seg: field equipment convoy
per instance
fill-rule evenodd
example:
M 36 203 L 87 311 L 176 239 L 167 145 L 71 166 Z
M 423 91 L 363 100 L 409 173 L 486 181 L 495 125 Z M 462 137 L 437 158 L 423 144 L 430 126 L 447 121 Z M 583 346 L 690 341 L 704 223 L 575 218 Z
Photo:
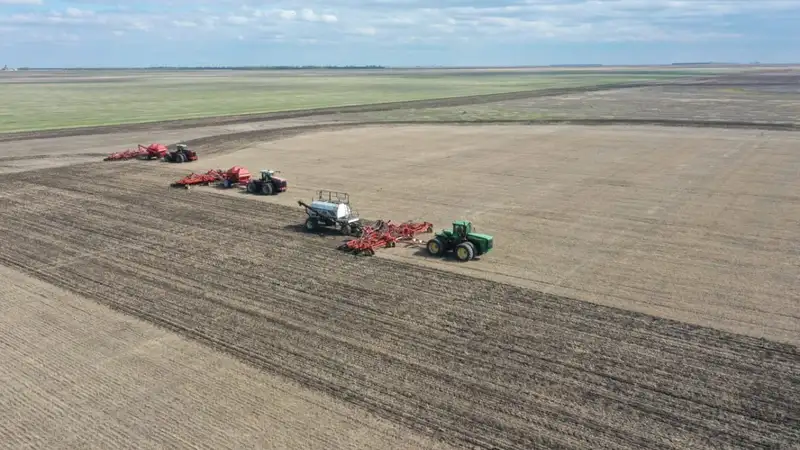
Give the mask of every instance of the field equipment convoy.
M 140 144 L 138 146 L 136 150 L 128 150 L 121 152 L 112 153 L 103 160 L 107 161 L 113 161 L 135 159 L 147 159 L 147 160 L 164 158 L 168 153 L 168 147 L 162 144 L 154 143 L 146 147 Z
M 276 173 L 280 173 L 280 171 L 267 170 L 265 169 L 260 171 L 260 179 L 251 178 L 247 184 L 247 192 L 254 194 L 274 195 L 287 190 L 287 180 L 285 179 L 273 176 Z
M 176 146 L 176 150 L 168 153 L 164 156 L 164 160 L 168 162 L 181 163 L 195 161 L 199 158 L 195 151 L 188 149 L 187 144 L 179 144 Z
M 317 191 L 317 198 L 313 200 L 310 205 L 302 201 L 298 201 L 299 205 L 305 207 L 308 217 L 304 225 L 306 231 L 312 232 L 316 231 L 321 227 L 331 227 L 337 229 L 344 235 L 361 235 L 363 227 L 358 214 L 351 209 L 349 202 L 349 194 L 324 190 Z
M 474 233 L 471 221 L 462 220 L 453 222 L 453 226 L 452 230 L 443 230 L 437 233 L 434 238 L 428 241 L 427 245 L 427 249 L 430 254 L 434 256 L 441 256 L 450 251 L 454 251 L 456 258 L 460 261 L 465 262 L 471 260 L 475 257 L 488 253 L 493 247 L 493 236 L 484 234 Z

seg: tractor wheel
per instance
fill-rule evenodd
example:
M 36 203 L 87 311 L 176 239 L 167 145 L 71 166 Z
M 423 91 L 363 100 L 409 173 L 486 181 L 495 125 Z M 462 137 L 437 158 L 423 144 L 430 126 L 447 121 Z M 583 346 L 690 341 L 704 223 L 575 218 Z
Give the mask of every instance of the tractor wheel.
M 271 195 L 274 193 L 274 189 L 272 183 L 266 182 L 262 185 L 262 193 L 265 195 Z
M 480 253 L 476 247 L 472 242 L 467 241 L 467 242 L 464 243 L 470 246 L 472 250 L 473 258 L 480 255 Z
M 255 181 L 249 181 L 247 185 L 247 192 L 252 194 L 256 194 L 258 190 L 257 186 Z
M 455 255 L 458 260 L 462 262 L 468 261 L 474 258 L 474 249 L 470 243 L 465 242 L 458 245 L 455 250 Z
M 187 157 L 184 153 L 180 153 L 182 154 L 179 154 L 180 163 L 184 163 L 187 162 Z
M 317 220 L 313 218 L 308 218 L 305 223 L 305 230 L 309 232 L 313 232 L 317 230 L 318 224 Z
M 426 247 L 429 253 L 433 256 L 442 256 L 445 250 L 445 246 L 441 240 L 437 238 L 429 240 Z
M 350 236 L 351 235 L 353 231 L 351 226 L 349 224 L 345 224 L 341 226 L 341 233 L 346 236 Z

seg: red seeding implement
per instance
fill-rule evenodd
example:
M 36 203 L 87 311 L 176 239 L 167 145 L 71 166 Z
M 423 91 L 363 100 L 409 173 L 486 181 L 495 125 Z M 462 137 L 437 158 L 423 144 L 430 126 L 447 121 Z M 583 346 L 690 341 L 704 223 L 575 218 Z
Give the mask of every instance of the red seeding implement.
M 127 150 L 126 151 L 113 153 L 104 159 L 106 161 L 112 161 L 134 159 L 160 159 L 165 157 L 169 153 L 166 145 L 154 143 L 146 147 L 140 144 L 139 144 L 137 149 Z
M 250 172 L 246 168 L 239 166 L 234 166 L 225 172 L 222 182 L 222 186 L 226 188 L 234 187 L 235 186 L 242 187 L 246 186 L 250 182 L 252 177 Z
M 241 186 L 245 185 L 250 181 L 251 175 L 247 169 L 240 166 L 235 166 L 225 171 L 218 169 L 212 169 L 205 173 L 200 174 L 193 173 L 173 183 L 172 187 L 183 187 L 187 189 L 193 185 L 207 185 L 219 182 L 225 187 L 232 187 L 236 185 Z
M 388 248 L 395 247 L 398 241 L 406 241 L 420 243 L 425 243 L 415 239 L 415 235 L 421 233 L 429 233 L 433 232 L 433 224 L 427 222 L 394 224 L 390 221 L 379 221 L 373 226 L 365 226 L 359 238 L 350 240 L 338 247 L 341 250 L 359 255 L 374 255 L 376 249 L 381 248 Z

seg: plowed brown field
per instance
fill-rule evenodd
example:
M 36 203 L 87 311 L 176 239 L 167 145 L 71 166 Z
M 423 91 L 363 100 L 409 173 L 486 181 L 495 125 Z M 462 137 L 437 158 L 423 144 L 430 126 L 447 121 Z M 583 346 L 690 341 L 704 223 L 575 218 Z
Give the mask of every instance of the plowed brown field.
M 306 448 L 317 449 L 578 448 L 582 449 L 795 448 L 800 440 L 800 323 L 798 145 L 797 129 L 796 84 L 790 76 L 741 75 L 718 80 L 689 80 L 673 86 L 590 94 L 571 89 L 127 126 L 0 135 L 0 407 L 0 448 Z M 461 265 L 445 260 L 429 260 L 414 247 L 380 251 L 377 258 L 356 258 L 334 250 L 340 239 L 298 233 L 303 217 L 295 202 L 319 188 L 347 189 L 364 217 L 432 220 L 438 227 L 463 216 L 497 238 L 497 248 L 487 258 Z M 268 198 L 202 188 L 185 192 L 166 186 L 183 173 L 233 165 L 284 170 L 291 192 Z M 87 163 L 139 143 L 187 141 L 202 154 L 198 164 L 170 165 L 153 162 Z M 537 127 L 359 127 L 355 124 L 396 121 L 487 121 L 540 120 Z M 646 124 L 740 128 L 745 130 L 642 127 Z M 574 124 L 542 127 L 545 118 Z M 634 127 L 585 127 L 580 125 L 638 124 Z
M 298 386 L 254 368 L 225 355 L 147 323 L 116 313 L 97 303 L 0 265 L 3 293 L 0 311 L 0 438 L 1 448 L 66 448 L 143 449 L 184 448 L 226 449 L 241 448 L 279 449 L 296 448 L 327 450 L 332 449 L 447 449 L 445 444 L 435 443 L 410 433 L 407 429 Z
M 164 186 L 175 171 L 163 165 L 123 164 L 101 163 L 7 175 L 0 202 L 0 263 L 76 294 L 165 327 L 262 368 L 394 422 L 456 444 L 493 448 L 707 448 L 787 448 L 800 440 L 800 353 L 796 347 L 667 320 L 383 258 L 354 258 L 333 250 L 332 241 L 296 233 L 302 212 L 266 202 L 210 192 L 171 190 Z M 142 182 L 160 178 L 163 183 Z

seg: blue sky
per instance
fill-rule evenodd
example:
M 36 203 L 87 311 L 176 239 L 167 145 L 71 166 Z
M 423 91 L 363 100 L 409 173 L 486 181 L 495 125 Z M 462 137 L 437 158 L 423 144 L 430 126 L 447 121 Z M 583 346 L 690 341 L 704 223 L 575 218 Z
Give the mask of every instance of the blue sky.
M 0 0 L 0 66 L 69 67 L 76 66 L 373 64 L 403 66 L 426 65 L 535 65 L 595 63 L 608 64 L 651 64 L 692 61 L 771 62 L 799 62 L 800 53 L 800 0 L 437 0 L 277 0 L 272 2 L 239 0 L 137 0 Z

